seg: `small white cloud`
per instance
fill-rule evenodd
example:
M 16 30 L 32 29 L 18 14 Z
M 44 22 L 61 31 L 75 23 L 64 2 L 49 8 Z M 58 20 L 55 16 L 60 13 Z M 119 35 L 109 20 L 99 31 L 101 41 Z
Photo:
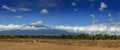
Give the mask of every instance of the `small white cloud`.
M 95 19 L 91 21 L 93 22 L 94 25 L 95 23 L 99 21 Z
M 91 14 L 91 16 L 93 19 L 92 20 L 92 24 L 94 24 L 99 21 L 97 20 L 95 15 L 93 14 Z
M 76 6 L 77 4 L 74 2 L 72 2 L 72 6 Z
M 15 19 L 21 19 L 23 17 L 21 16 L 14 16 Z
M 30 11 L 30 9 L 22 7 L 20 8 L 10 7 L 6 5 L 3 5 L 2 8 L 12 12 L 21 11 Z
M 112 17 L 112 14 L 110 13 L 107 14 L 109 15 L 107 16 Z
M 30 11 L 30 9 L 26 8 L 22 8 L 24 7 L 17 9 L 20 11 Z
M 112 22 L 113 21 L 113 17 L 111 13 L 108 13 L 109 21 Z
M 2 8 L 7 9 L 7 10 L 11 8 L 7 7 L 9 6 L 3 5 Z
M 16 12 L 16 10 L 11 8 L 6 5 L 3 5 L 2 8 L 5 9 L 9 11 Z
M 48 14 L 48 10 L 46 9 L 42 9 L 41 12 L 41 14 Z
M 93 14 L 91 14 L 91 17 L 93 18 L 97 17 Z
M 42 25 L 42 21 L 40 20 L 36 22 L 29 24 L 34 26 L 37 25 Z
M 102 1 L 99 9 L 100 11 L 104 11 L 105 8 L 107 8 L 107 5 L 103 2 Z
M 74 8 L 74 11 L 78 11 L 78 9 Z

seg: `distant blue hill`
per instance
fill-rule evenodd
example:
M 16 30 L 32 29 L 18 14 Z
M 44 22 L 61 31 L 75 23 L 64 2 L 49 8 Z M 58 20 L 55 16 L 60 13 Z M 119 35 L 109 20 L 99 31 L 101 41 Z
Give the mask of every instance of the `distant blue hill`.
M 42 29 L 38 30 L 16 30 L 4 31 L 0 31 L 0 34 L 9 35 L 60 35 L 65 34 L 65 35 L 69 34 L 73 34 L 72 33 L 62 30 L 50 29 Z

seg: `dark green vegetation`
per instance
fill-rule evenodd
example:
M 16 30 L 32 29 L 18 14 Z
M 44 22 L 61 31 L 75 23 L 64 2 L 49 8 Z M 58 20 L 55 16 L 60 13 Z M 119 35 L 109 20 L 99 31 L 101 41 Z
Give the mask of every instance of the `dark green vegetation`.
M 119 39 L 120 41 L 120 36 L 113 35 L 109 35 L 105 34 L 104 35 L 100 34 L 92 35 L 85 34 L 73 35 L 66 35 L 62 34 L 61 36 L 46 36 L 40 35 L 36 36 L 28 35 L 0 35 L 0 39 L 15 39 L 19 38 L 30 39 L 80 39 L 85 40 L 83 39 L 90 40 L 118 40 Z

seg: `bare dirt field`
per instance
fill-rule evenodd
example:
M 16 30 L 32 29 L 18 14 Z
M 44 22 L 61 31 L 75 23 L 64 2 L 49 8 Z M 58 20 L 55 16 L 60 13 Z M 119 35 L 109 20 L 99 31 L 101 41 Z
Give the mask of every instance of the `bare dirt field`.
M 3 40 L 0 40 L 0 50 L 120 50 L 120 40 L 66 40 L 60 39 L 62 40 L 58 39 L 60 40 L 52 39 L 16 39 L 12 40 L 14 39 L 10 40 L 12 39 L 5 40 L 1 39 Z

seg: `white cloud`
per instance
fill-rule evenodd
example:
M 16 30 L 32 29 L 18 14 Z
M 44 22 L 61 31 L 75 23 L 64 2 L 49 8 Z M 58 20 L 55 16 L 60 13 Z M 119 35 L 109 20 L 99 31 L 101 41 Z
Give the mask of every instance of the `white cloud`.
M 3 4 L 2 8 L 9 10 L 10 8 L 8 6 L 4 5 Z
M 103 2 L 102 1 L 99 9 L 100 11 L 104 11 L 105 8 L 107 8 L 107 5 Z
M 52 26 L 52 29 L 55 29 L 62 30 L 74 33 L 82 33 L 95 34 L 102 34 L 100 33 L 105 34 L 107 34 L 105 33 L 112 35 L 116 34 L 114 35 L 120 35 L 120 25 L 119 27 L 120 23 L 120 22 L 114 23 L 116 22 L 113 23 L 108 24 L 110 23 L 107 23 L 97 24 L 85 26 Z M 35 30 L 46 29 L 48 28 L 35 27 L 36 26 L 22 25 L 18 25 L 12 24 L 4 25 L 0 24 L 0 31 L 4 31 L 17 30 Z M 41 25 L 42 23 L 42 21 L 38 21 L 31 24 L 35 25 Z M 110 24 L 114 24 L 115 25 L 112 25 Z
M 4 31 L 15 30 L 36 30 L 41 28 L 35 28 L 34 26 L 30 26 L 18 25 L 11 24 L 7 25 L 0 25 L 0 31 Z
M 22 16 L 14 16 L 15 19 L 22 19 Z
M 82 26 L 73 26 L 75 27 L 71 26 L 54 26 L 53 25 L 54 29 L 62 30 L 74 33 L 81 33 L 94 34 L 102 34 L 100 33 L 105 34 L 106 34 L 106 33 L 111 35 L 115 34 L 116 35 L 120 35 L 120 27 L 118 26 L 113 26 L 115 25 L 110 26 L 106 24 L 99 24 L 101 25 L 96 25 Z M 32 26 L 20 25 L 11 24 L 5 25 L 1 25 L 0 23 L 0 31 L 4 31 L 17 30 L 37 30 L 44 29 L 44 28 Z M 53 28 L 52 27 L 52 29 L 53 29 Z
M 119 34 L 120 36 L 120 27 L 116 25 L 118 25 L 120 24 L 120 23 L 114 23 L 115 25 L 111 25 L 110 23 L 110 25 L 106 23 L 104 23 L 102 24 L 97 25 L 93 24 L 95 25 L 83 26 L 77 26 L 73 27 L 69 26 L 57 26 L 55 27 L 56 29 L 65 30 L 69 32 L 79 33 L 83 33 L 94 34 L 104 34 L 115 35 L 113 34 L 118 35 Z
M 107 14 L 109 15 L 107 16 L 112 17 L 112 14 L 110 13 Z
M 42 21 L 40 20 L 36 22 L 29 24 L 34 26 L 37 25 L 42 25 Z
M 93 14 L 91 14 L 91 17 L 93 18 L 97 17 Z
M 111 13 L 108 13 L 109 21 L 112 22 L 113 21 L 113 17 Z
M 68 26 L 54 26 L 54 29 L 64 30 L 69 32 L 80 33 L 82 32 L 87 33 L 93 34 L 94 33 L 98 34 L 99 33 L 103 33 L 101 32 L 105 33 L 104 32 L 113 34 L 112 33 L 112 32 L 119 32 L 120 34 L 120 27 L 114 26 L 109 26 L 109 28 L 107 24 L 99 24 L 101 25 L 96 25 L 82 26 L 74 26 L 76 27 Z M 12 24 L 6 25 L 1 25 L 0 23 L 0 31 L 4 31 L 15 30 L 35 30 L 44 29 L 42 28 L 41 28 L 33 26 L 19 25 Z M 115 33 L 117 34 L 119 33 Z M 89 29 L 88 30 L 88 28 L 89 28 Z
M 77 4 L 74 2 L 72 2 L 72 6 L 76 6 Z
M 74 11 L 78 11 L 78 9 L 74 8 Z
M 10 7 L 6 5 L 3 5 L 2 8 L 12 12 L 21 11 L 30 11 L 30 9 L 22 7 L 18 8 L 14 7 Z
M 99 21 L 95 19 L 91 21 L 94 23 L 93 24 Z
M 30 11 L 30 9 L 26 8 L 22 8 L 24 7 L 20 8 L 19 7 L 18 11 Z
M 15 30 L 36 30 L 43 29 L 47 29 L 45 28 L 40 28 L 42 27 L 38 28 L 40 27 L 35 27 L 35 25 L 41 25 L 42 23 L 42 21 L 38 21 L 34 23 L 31 23 L 32 26 L 27 25 L 23 24 L 23 25 L 12 24 L 4 25 L 0 24 L 0 31 L 4 31 Z
M 97 20 L 95 15 L 93 14 L 91 14 L 91 16 L 93 19 L 92 20 L 92 24 L 94 24 L 99 21 Z
M 48 14 L 48 10 L 46 9 L 42 9 L 41 12 L 41 14 Z
M 16 12 L 16 10 L 11 8 L 6 5 L 3 5 L 2 8 L 5 9 L 9 11 Z

